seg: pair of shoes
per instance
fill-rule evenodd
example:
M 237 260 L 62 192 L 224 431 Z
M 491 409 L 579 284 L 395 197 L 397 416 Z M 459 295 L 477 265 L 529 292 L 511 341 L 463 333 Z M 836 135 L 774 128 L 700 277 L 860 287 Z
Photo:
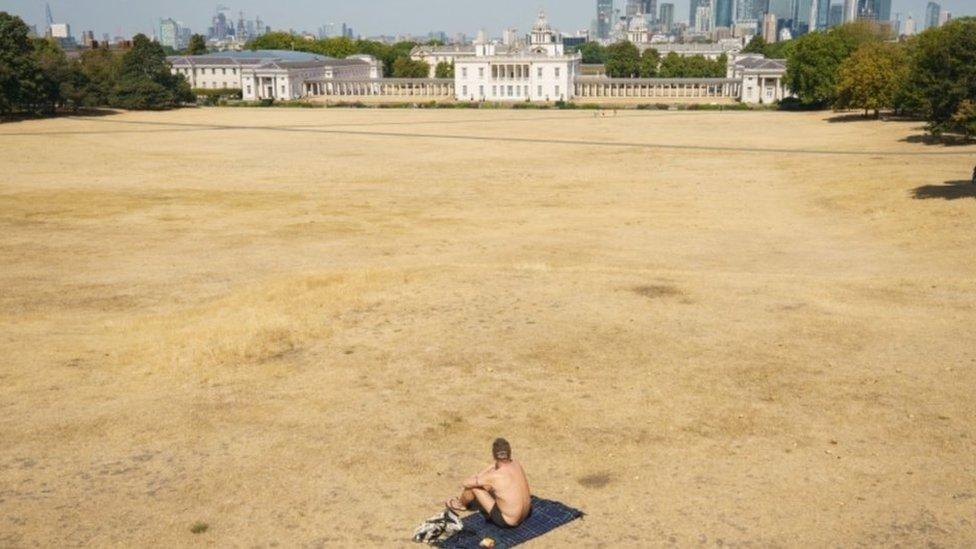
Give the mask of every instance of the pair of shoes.
M 428 519 L 416 529 L 412 538 L 414 542 L 431 544 L 432 545 L 443 536 L 449 537 L 463 529 L 463 524 L 456 512 L 446 508 L 443 512 Z

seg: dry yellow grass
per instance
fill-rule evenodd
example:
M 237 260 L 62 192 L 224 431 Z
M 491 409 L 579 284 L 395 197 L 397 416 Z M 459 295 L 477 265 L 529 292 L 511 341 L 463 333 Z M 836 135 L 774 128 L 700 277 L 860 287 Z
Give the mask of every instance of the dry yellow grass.
M 508 436 L 539 494 L 582 507 L 589 517 L 538 540 L 532 546 L 921 546 L 976 545 L 976 342 L 976 192 L 965 184 L 976 149 L 920 144 L 917 123 L 830 122 L 824 114 L 628 112 L 600 119 L 587 112 L 203 109 L 0 125 L 0 546 L 406 546 L 411 529 L 485 459 L 493 436 Z

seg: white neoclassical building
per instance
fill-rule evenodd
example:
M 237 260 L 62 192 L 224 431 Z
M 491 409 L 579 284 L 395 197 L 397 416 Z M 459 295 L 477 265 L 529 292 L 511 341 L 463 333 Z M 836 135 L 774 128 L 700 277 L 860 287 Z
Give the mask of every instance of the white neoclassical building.
M 306 95 L 308 89 L 307 82 L 340 79 L 379 79 L 382 75 L 382 63 L 370 56 L 356 55 L 341 60 L 309 53 L 273 50 L 260 50 L 256 51 L 226 52 L 195 56 L 174 56 L 168 58 L 172 74 L 182 74 L 194 89 L 241 89 L 244 100 L 255 100 L 269 98 L 280 100 L 298 99 Z
M 739 100 L 744 103 L 757 104 L 771 104 L 791 96 L 792 92 L 785 86 L 786 66 L 786 61 L 782 59 L 768 59 L 760 54 L 740 54 L 729 60 L 727 67 L 727 77 L 740 82 L 740 89 Z
M 455 95 L 457 100 L 468 101 L 550 101 L 567 100 L 572 98 L 574 81 L 579 74 L 582 57 L 579 53 L 570 55 L 565 53 L 563 44 L 546 20 L 545 14 L 541 12 L 533 28 L 529 44 L 501 50 L 502 46 L 486 40 L 480 40 L 476 43 L 474 56 L 455 59 Z

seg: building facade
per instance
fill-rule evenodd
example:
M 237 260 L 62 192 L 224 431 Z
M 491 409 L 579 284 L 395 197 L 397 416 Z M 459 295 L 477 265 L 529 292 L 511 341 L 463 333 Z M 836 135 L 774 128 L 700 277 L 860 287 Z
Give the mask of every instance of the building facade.
M 240 52 L 223 52 L 218 54 L 195 56 L 176 56 L 168 58 L 172 73 L 183 75 L 194 89 L 219 89 L 240 90 L 244 100 L 276 99 L 281 100 L 292 100 L 302 98 L 306 92 L 306 81 L 345 79 L 379 79 L 382 75 L 382 64 L 371 56 L 351 56 L 345 59 L 337 59 L 299 52 L 270 50 Z
M 497 51 L 497 44 L 486 41 L 475 45 L 475 56 L 455 61 L 455 92 L 457 100 L 474 101 L 550 101 L 569 100 L 572 96 L 572 84 L 579 74 L 582 58 L 579 53 L 569 55 L 565 53 L 563 45 L 547 21 L 544 13 L 541 12 L 532 30 L 529 44 L 502 52 Z

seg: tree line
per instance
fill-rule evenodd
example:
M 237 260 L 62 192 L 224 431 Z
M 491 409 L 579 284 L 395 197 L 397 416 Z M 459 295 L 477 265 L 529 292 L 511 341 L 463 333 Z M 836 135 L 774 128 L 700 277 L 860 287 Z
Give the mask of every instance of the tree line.
M 594 42 L 585 43 L 576 49 L 582 54 L 584 64 L 603 64 L 607 75 L 614 78 L 720 78 L 726 76 L 727 58 L 724 54 L 714 61 L 700 55 L 683 57 L 674 52 L 662 57 L 657 49 L 649 48 L 641 52 L 636 45 L 628 41 L 624 41 L 604 46 Z
M 245 47 L 251 50 L 265 49 L 278 50 L 290 50 L 316 54 L 336 58 L 344 58 L 355 54 L 371 55 L 383 63 L 383 73 L 384 77 L 409 78 L 420 78 L 429 77 L 430 67 L 427 62 L 410 60 L 410 52 L 418 43 L 407 41 L 390 44 L 374 41 L 341 37 L 311 40 L 285 32 L 272 32 L 249 41 Z
M 930 133 L 939 134 L 949 132 L 976 138 L 976 17 L 955 19 L 942 27 L 929 29 L 919 35 L 896 42 L 885 28 L 868 22 L 848 24 L 823 32 L 811 33 L 794 40 L 778 44 L 766 44 L 757 36 L 743 51 L 787 59 L 786 84 L 797 97 L 800 104 L 809 108 L 856 109 L 877 117 L 883 110 L 927 120 Z
M 166 109 L 195 99 L 183 76 L 171 74 L 163 49 L 143 35 L 136 35 L 131 48 L 123 52 L 101 48 L 85 50 L 78 59 L 70 59 L 55 41 L 48 39 L 30 38 L 28 26 L 19 18 L 0 11 L 0 116 L 13 113 L 34 114 L 48 114 L 60 110 L 75 110 L 85 107 L 111 107 L 129 109 Z

